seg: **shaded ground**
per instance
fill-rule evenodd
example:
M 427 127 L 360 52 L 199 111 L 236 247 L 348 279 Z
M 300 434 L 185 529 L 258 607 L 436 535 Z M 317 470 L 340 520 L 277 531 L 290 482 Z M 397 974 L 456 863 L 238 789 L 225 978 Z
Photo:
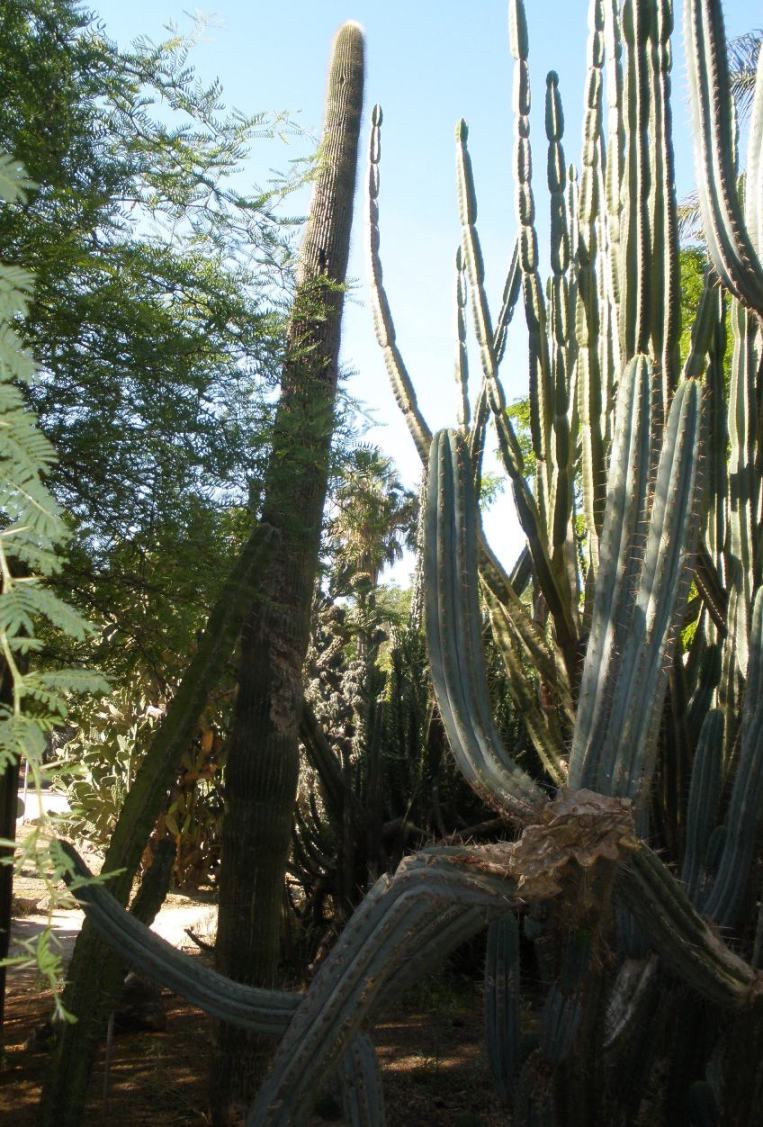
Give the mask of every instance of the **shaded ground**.
M 382 1022 L 373 1033 L 382 1066 L 388 1127 L 494 1127 L 509 1122 L 493 1095 L 483 1051 L 480 990 L 478 983 L 460 981 L 444 984 L 423 984 L 394 1017 Z M 107 1096 L 104 1092 L 104 1050 L 100 1056 L 83 1127 L 99 1125 L 203 1125 L 211 1122 L 205 1110 L 207 1065 L 213 1023 L 203 1014 L 168 992 L 164 995 L 169 1019 L 165 1033 L 134 1033 L 116 1037 L 113 1043 Z M 0 1123 L 5 1127 L 32 1127 L 48 1052 L 27 1044 L 48 1013 L 47 997 L 28 981 L 17 985 L 7 1006 L 6 1067 L 0 1075 Z M 338 1102 L 328 1099 L 322 1106 L 324 1116 L 315 1115 L 305 1127 L 342 1122 Z
M 388 1127 L 497 1127 L 509 1122 L 495 1097 L 484 1053 L 481 984 L 468 978 L 436 976 L 425 980 L 373 1033 L 383 1071 Z M 84 1127 L 210 1124 L 206 1109 L 207 1073 L 213 1021 L 178 997 L 164 991 L 168 1025 L 165 1031 L 122 1034 L 113 1039 L 106 1083 L 106 1048 L 102 1049 L 93 1079 Z M 9 968 L 5 1037 L 6 1056 L 0 1076 L 0 1127 L 33 1127 L 41 1085 L 49 1053 L 34 1037 L 50 1013 L 50 995 L 41 991 L 34 972 Z M 210 906 L 179 896 L 169 896 L 154 927 L 169 941 L 197 953 L 184 931 L 189 925 L 202 936 L 210 927 Z M 42 887 L 32 878 L 16 881 L 16 913 L 12 935 L 16 941 L 33 936 L 46 923 L 37 906 Z M 55 913 L 55 929 L 65 954 L 71 952 L 83 914 L 72 911 Z M 323 1114 L 314 1116 L 304 1127 L 341 1123 L 340 1104 L 329 1094 L 320 1107 Z

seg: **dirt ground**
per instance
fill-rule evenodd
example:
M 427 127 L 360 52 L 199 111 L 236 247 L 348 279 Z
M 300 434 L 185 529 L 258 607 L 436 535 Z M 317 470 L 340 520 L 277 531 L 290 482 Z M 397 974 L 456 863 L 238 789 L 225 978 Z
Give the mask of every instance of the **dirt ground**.
M 497 1127 L 508 1122 L 493 1093 L 483 1049 L 480 989 L 475 982 L 424 983 L 396 1017 L 382 1021 L 372 1033 L 382 1068 L 388 1127 Z M 93 1079 L 84 1127 L 99 1125 L 200 1125 L 210 1123 L 205 1104 L 208 1054 L 212 1035 L 212 1020 L 177 997 L 166 992 L 167 1028 L 164 1032 L 141 1032 L 114 1037 L 107 1091 L 102 1050 Z M 7 1009 L 6 1064 L 0 1076 L 0 1123 L 5 1127 L 32 1127 L 41 1084 L 49 1052 L 29 1042 L 49 1012 L 48 999 L 30 982 L 10 994 Z M 340 1106 L 329 1099 L 305 1127 L 341 1122 Z
M 388 1127 L 497 1127 L 510 1121 L 494 1095 L 484 1050 L 481 983 L 469 977 L 437 975 L 422 981 L 413 993 L 372 1032 L 382 1068 Z M 106 1079 L 104 1046 L 93 1076 L 84 1127 L 209 1124 L 206 1103 L 207 1072 L 213 1021 L 167 990 L 163 994 L 167 1015 L 166 1031 L 122 1034 L 114 1038 Z M 0 1127 L 32 1127 L 42 1081 L 49 1051 L 35 1041 L 35 1034 L 50 1013 L 49 995 L 41 991 L 32 973 L 9 969 L 4 1058 L 0 1079 Z M 195 919 L 203 926 L 209 907 L 181 897 L 170 897 L 159 920 L 159 929 L 168 940 L 182 944 L 185 927 Z M 17 888 L 20 910 L 15 925 L 17 938 L 31 934 L 43 918 L 34 914 L 34 888 Z M 71 949 L 79 927 L 78 912 L 57 916 L 57 933 L 66 949 Z M 329 1097 L 305 1127 L 341 1122 L 340 1104 Z

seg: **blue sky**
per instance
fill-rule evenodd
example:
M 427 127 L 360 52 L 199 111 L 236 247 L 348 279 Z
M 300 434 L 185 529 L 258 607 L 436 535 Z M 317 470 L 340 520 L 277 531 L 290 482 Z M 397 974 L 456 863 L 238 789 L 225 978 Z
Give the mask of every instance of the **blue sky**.
M 508 48 L 507 0 L 284 0 L 221 0 L 201 10 L 210 21 L 191 59 L 203 79 L 221 78 L 227 104 L 247 112 L 285 110 L 316 136 L 319 132 L 330 43 L 335 30 L 345 19 L 357 19 L 365 29 L 367 46 L 366 121 L 375 102 L 383 104 L 381 231 L 385 281 L 396 323 L 399 344 L 418 389 L 420 403 L 432 429 L 455 423 L 452 263 L 459 238 L 455 198 L 453 129 L 460 116 L 467 120 L 479 202 L 479 228 L 485 255 L 489 293 L 497 307 L 516 229 L 510 166 L 512 150 L 511 61 Z M 542 110 L 546 72 L 553 67 L 559 75 L 566 119 L 565 146 L 567 161 L 578 160 L 587 24 L 587 0 L 527 0 L 534 113 L 531 130 L 537 147 L 535 181 L 537 197 L 545 196 L 545 143 Z M 348 385 L 353 395 L 365 402 L 380 425 L 367 435 L 395 458 L 407 483 L 414 484 L 419 463 L 398 416 L 372 329 L 366 282 L 364 187 L 357 201 L 350 272 L 355 284 L 346 308 L 342 361 L 354 373 Z M 186 31 L 193 23 L 180 0 L 98 0 L 93 4 L 111 37 L 124 46 L 141 33 L 157 40 L 170 20 Z M 680 27 L 682 3 L 676 3 L 678 34 L 674 39 L 674 133 L 679 197 L 692 188 L 693 172 Z M 263 142 L 253 153 L 251 176 L 259 183 L 309 151 L 309 141 L 296 139 L 288 144 Z M 520 542 L 507 498 L 488 517 L 488 532 L 497 549 L 510 563 Z M 744 0 L 726 0 L 727 35 L 734 36 L 763 23 L 763 9 Z M 515 333 L 503 368 L 510 398 L 525 392 L 523 341 Z M 290 211 L 306 207 L 304 200 L 289 204 Z

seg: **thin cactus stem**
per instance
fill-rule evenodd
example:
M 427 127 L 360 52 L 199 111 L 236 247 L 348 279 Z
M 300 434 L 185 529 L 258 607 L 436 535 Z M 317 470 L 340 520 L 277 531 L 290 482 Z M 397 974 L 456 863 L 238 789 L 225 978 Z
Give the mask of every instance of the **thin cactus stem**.
M 371 274 L 371 288 L 376 336 L 382 351 L 397 403 L 403 415 L 423 463 L 426 464 L 431 438 L 431 432 L 419 408 L 414 387 L 397 344 L 393 319 L 384 286 L 380 250 L 379 213 L 379 198 L 382 112 L 380 105 L 373 108 L 369 160 L 369 235 Z
M 125 911 L 107 888 L 95 881 L 74 848 L 62 840 L 59 844 L 70 866 L 67 881 L 91 922 L 114 951 L 131 966 L 156 983 L 177 993 L 212 1016 L 252 1032 L 279 1037 L 284 1034 L 300 1002 L 300 994 L 252 987 L 234 981 L 180 952 L 143 924 L 130 912 Z M 384 1127 L 384 1107 L 379 1070 L 373 1047 L 365 1034 L 357 1033 L 341 1060 L 340 1075 L 344 1103 L 351 1127 Z
M 758 325 L 753 315 L 736 301 L 732 310 L 733 352 L 728 402 L 728 431 L 730 450 L 727 472 L 728 476 L 729 504 L 728 579 L 735 595 L 733 632 L 736 656 L 742 676 L 746 675 L 749 650 L 749 619 L 756 576 L 756 544 L 758 539 L 756 502 L 759 485 L 756 469 L 756 447 L 758 424 L 758 359 L 756 352 Z
M 763 254 L 763 56 L 759 52 L 750 129 L 745 191 L 745 217 L 747 229 L 759 260 Z
M 520 973 L 519 924 L 515 913 L 511 912 L 493 922 L 488 929 L 484 977 L 486 1039 L 490 1066 L 497 1089 L 502 1099 L 507 1100 L 511 1098 L 519 1066 L 520 1048 Z
M 131 965 L 162 985 L 177 992 L 213 1016 L 256 1032 L 280 1036 L 285 1030 L 299 1002 L 298 995 L 247 986 L 232 980 L 178 951 L 123 908 L 111 892 L 100 883 L 85 883 L 92 880 L 91 874 L 73 847 L 62 840 L 59 844 L 70 866 L 69 882 L 72 892 L 106 941 Z
M 599 559 L 599 540 L 603 516 L 606 478 L 604 456 L 605 429 L 603 425 L 602 374 L 600 359 L 600 310 L 597 286 L 597 219 L 601 208 L 599 165 L 601 137 L 602 95 L 603 16 L 600 0 L 592 0 L 589 11 L 588 72 L 584 113 L 582 167 L 578 200 L 578 236 L 575 249 L 577 286 L 575 313 L 575 333 L 577 344 L 577 388 L 582 450 L 582 490 L 591 565 L 596 573 Z
M 670 38 L 673 29 L 672 0 L 656 0 L 651 46 L 650 91 L 652 146 L 654 165 L 651 184 L 652 252 L 653 351 L 661 380 L 663 415 L 666 416 L 679 373 L 679 322 L 680 316 L 677 208 L 675 194 L 675 174 L 672 141 L 672 119 L 670 101 L 672 64 Z
M 623 296 L 623 314 L 621 318 L 622 352 L 625 361 L 638 352 L 648 353 L 652 321 L 650 220 L 649 213 L 650 183 L 651 177 L 648 122 L 648 67 L 646 55 L 647 33 L 652 14 L 651 6 L 639 0 L 625 0 L 623 8 L 623 27 L 627 50 L 624 103 L 627 114 L 625 175 L 626 183 L 621 262 L 621 292 Z
M 456 274 L 455 297 L 456 319 L 456 352 L 455 377 L 458 394 L 457 420 L 459 427 L 465 430 L 470 427 L 470 411 L 468 381 L 468 358 L 466 340 L 466 321 L 467 287 L 466 271 L 462 247 L 459 246 L 456 256 Z
M 480 576 L 483 590 L 490 606 L 491 621 L 501 633 L 505 629 L 523 656 L 536 670 L 554 696 L 556 703 L 571 725 L 575 720 L 575 711 L 570 683 L 566 667 L 556 646 L 548 640 L 539 626 L 528 615 L 515 589 L 518 577 L 513 576 L 511 589 L 504 589 L 491 582 L 482 558 L 480 564 Z
M 759 316 L 763 316 L 763 272 L 746 226 L 736 187 L 736 172 L 733 159 L 733 127 L 730 99 L 725 34 L 720 0 L 685 0 L 685 28 L 690 95 L 694 124 L 696 178 L 704 233 L 714 267 L 731 294 Z
M 705 862 L 710 837 L 717 824 L 722 788 L 723 762 L 723 717 L 721 711 L 713 709 L 708 712 L 701 728 L 693 765 L 687 811 L 686 847 L 681 877 L 693 902 L 698 905 L 702 891 Z
M 549 72 L 546 84 L 546 133 L 548 141 L 547 176 L 550 195 L 551 217 L 551 323 L 553 343 L 554 410 L 550 507 L 551 540 L 555 566 L 563 574 L 573 501 L 574 437 L 570 433 L 569 387 L 571 380 L 571 361 L 569 316 L 570 300 L 568 275 L 571 259 L 565 201 L 566 171 L 562 141 L 564 120 L 556 72 Z M 569 582 L 570 591 L 577 591 L 576 575 L 575 582 Z
M 742 719 L 740 753 L 726 820 L 727 830 L 723 851 L 714 885 L 704 907 L 707 914 L 723 927 L 735 926 L 749 887 L 763 805 L 763 588 L 759 588 L 755 598 L 752 617 L 750 652 Z
M 541 517 L 548 528 L 551 513 L 549 507 L 553 473 L 552 464 L 552 409 L 554 390 L 547 331 L 547 313 L 540 273 L 532 180 L 532 159 L 530 141 L 530 86 L 526 24 L 523 0 L 510 0 L 510 45 L 515 62 L 514 79 L 514 107 L 516 130 L 514 161 L 516 190 L 516 207 L 519 226 L 520 264 L 522 272 L 525 313 L 529 342 L 529 397 L 532 441 L 537 463 L 537 499 Z
M 607 103 L 607 154 L 605 174 L 605 187 L 608 235 L 608 248 L 607 269 L 609 276 L 609 287 L 613 309 L 613 336 L 619 348 L 619 315 L 620 292 L 618 266 L 620 249 L 621 191 L 624 174 L 624 153 L 625 131 L 623 127 L 623 109 L 622 105 L 623 89 L 621 30 L 617 0 L 604 0 L 604 27 Z M 615 359 L 615 368 L 618 372 L 621 367 L 618 354 Z
M 539 705 L 535 686 L 528 680 L 523 662 L 527 654 L 512 632 L 509 619 L 504 608 L 494 597 L 488 588 L 484 591 L 490 614 L 491 627 L 507 671 L 509 692 L 542 764 L 552 781 L 559 787 L 567 782 L 567 769 L 561 750 L 563 741 L 555 710 L 544 714 Z
M 498 437 L 500 454 L 510 477 L 518 518 L 527 538 L 539 583 L 555 625 L 557 640 L 571 674 L 573 668 L 576 631 L 569 600 L 565 598 L 549 556 L 546 531 L 541 513 L 525 478 L 521 449 L 505 409 L 505 395 L 498 379 L 490 316 L 484 285 L 484 268 L 476 225 L 477 206 L 470 160 L 467 148 L 468 128 L 462 120 L 456 130 L 457 151 L 458 200 L 462 227 L 463 243 L 471 290 L 475 327 L 488 396 Z

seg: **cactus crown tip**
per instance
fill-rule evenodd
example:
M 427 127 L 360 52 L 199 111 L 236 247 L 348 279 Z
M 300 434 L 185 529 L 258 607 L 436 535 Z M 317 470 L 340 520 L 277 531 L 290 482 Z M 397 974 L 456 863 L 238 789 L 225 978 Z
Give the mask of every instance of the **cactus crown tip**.
M 335 37 L 335 43 L 343 39 L 358 42 L 363 45 L 365 39 L 363 27 L 359 22 L 352 20 L 347 20 L 339 28 Z
M 465 142 L 468 138 L 468 126 L 465 120 L 463 118 L 458 121 L 456 128 L 456 139 L 460 142 Z

